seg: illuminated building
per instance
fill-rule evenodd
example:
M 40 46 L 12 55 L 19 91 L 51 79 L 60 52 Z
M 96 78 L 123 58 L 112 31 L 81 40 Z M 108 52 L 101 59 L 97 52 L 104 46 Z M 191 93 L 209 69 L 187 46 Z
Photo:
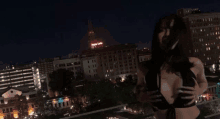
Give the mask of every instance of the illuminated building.
M 180 9 L 176 11 L 178 15 L 182 16 L 185 21 L 186 24 L 189 31 L 189 38 L 193 45 L 192 47 L 189 43 L 189 45 L 185 45 L 188 50 L 194 57 L 198 57 L 203 62 L 205 66 L 210 66 L 211 68 L 213 64 L 217 64 L 220 63 L 220 49 L 219 51 L 220 43 L 219 41 L 220 37 L 220 13 L 202 13 L 197 9 Z
M 39 75 L 39 71 L 38 68 L 34 67 L 26 67 L 16 68 L 15 66 L 15 68 L 3 70 L 0 71 L 0 91 L 7 88 L 8 87 L 27 87 L 31 90 L 33 90 L 35 89 L 35 85 L 37 86 L 36 89 L 39 88 L 40 90 L 41 86 Z
M 28 111 L 27 109 L 29 115 L 32 115 L 33 114 L 36 107 L 34 105 L 32 101 L 36 96 L 36 91 L 31 91 L 27 88 L 23 88 L 21 87 L 19 88 L 8 88 L 0 92 L 1 95 L 0 100 L 0 117 L 3 116 L 6 118 L 12 117 L 15 118 L 19 118 L 18 116 L 19 114 L 18 110 L 15 109 L 14 99 L 15 95 L 19 95 L 25 97 L 26 97 L 28 108 L 29 106 Z
M 125 78 L 125 76 L 130 75 L 131 75 L 135 76 L 137 72 L 137 65 L 138 61 L 136 49 L 137 46 L 133 44 L 120 44 L 122 45 L 117 45 L 101 48 L 103 49 L 85 50 L 82 54 L 86 57 L 90 57 L 91 59 L 89 60 L 93 60 L 95 61 L 93 65 L 91 61 L 91 65 L 89 63 L 83 64 L 84 70 L 85 71 L 92 69 L 90 73 L 91 74 L 87 73 L 87 75 L 94 74 L 96 74 L 97 71 L 98 77 L 103 78 L 114 79 L 117 77 Z M 93 67 L 89 69 L 89 66 L 92 66 L 95 65 L 96 63 L 96 67 L 94 67 L 96 72 L 93 72 Z
M 95 32 L 95 30 L 94 29 L 91 21 L 88 21 L 88 48 L 90 49 L 101 48 L 105 46 L 104 44 L 105 44 L 102 38 L 99 38 Z
M 67 108 L 70 108 L 72 106 L 71 103 L 70 97 L 62 97 L 58 96 L 60 97 L 54 97 L 49 99 L 47 102 L 48 105 L 51 105 L 55 108 L 59 108 L 60 109 L 69 107 Z

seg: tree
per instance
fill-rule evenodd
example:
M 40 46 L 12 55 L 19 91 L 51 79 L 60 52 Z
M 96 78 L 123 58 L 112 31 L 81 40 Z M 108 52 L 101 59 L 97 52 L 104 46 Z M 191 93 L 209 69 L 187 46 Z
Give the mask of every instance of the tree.
M 72 80 L 74 80 L 74 73 L 68 70 L 64 69 L 59 69 L 55 71 L 54 71 L 50 74 L 49 75 L 49 76 L 51 80 L 49 83 L 49 86 L 52 91 L 56 91 L 60 92 L 64 95 L 72 95 L 73 93 L 73 86 L 70 84 L 72 84 Z
M 25 97 L 23 96 L 17 95 L 16 94 L 14 98 L 15 104 L 15 108 L 19 113 L 19 119 L 20 117 L 23 118 L 25 117 L 28 116 L 28 103 Z
M 50 110 L 48 108 L 50 107 L 46 107 L 47 102 L 46 104 L 48 98 L 50 97 L 46 96 L 46 93 L 40 90 L 38 90 L 36 96 L 37 97 L 33 99 L 34 105 L 38 106 L 37 107 L 35 111 L 39 114 L 38 117 L 40 119 L 41 119 L 46 115 L 46 111 Z M 44 97 L 45 96 L 47 97 Z

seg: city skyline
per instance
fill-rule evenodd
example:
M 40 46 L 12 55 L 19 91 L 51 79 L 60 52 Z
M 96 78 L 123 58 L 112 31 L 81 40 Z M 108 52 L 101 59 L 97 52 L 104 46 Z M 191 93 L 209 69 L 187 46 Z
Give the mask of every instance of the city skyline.
M 198 8 L 202 11 L 214 11 L 219 12 L 220 10 L 218 7 L 219 1 L 211 4 L 203 1 L 194 1 L 189 4 L 185 3 L 167 3 L 163 1 L 152 1 L 152 3 L 147 3 L 147 1 L 142 2 L 142 3 L 134 1 L 120 2 L 113 1 L 105 3 L 99 0 L 95 1 L 82 1 L 73 3 L 69 2 L 65 2 L 49 1 L 41 3 L 39 2 L 32 3 L 27 1 L 23 3 L 21 2 L 11 4 L 5 2 L 1 9 L 2 17 L 0 27 L 1 34 L 0 37 L 2 41 L 0 49 L 2 56 L 0 60 L 4 63 L 10 63 L 11 60 L 13 63 L 33 60 L 37 60 L 40 58 L 53 58 L 51 57 L 66 55 L 73 50 L 80 50 L 81 41 L 87 32 L 88 27 L 87 24 L 89 18 L 93 23 L 94 27 L 101 27 L 108 30 L 110 34 L 106 34 L 106 36 L 110 36 L 117 42 L 122 44 L 129 43 L 137 43 L 141 42 L 147 45 L 151 44 L 152 36 L 155 24 L 161 16 L 169 15 L 171 13 L 176 13 L 177 9 L 184 8 Z M 169 4 L 170 8 L 166 8 Z M 63 38 L 61 38 L 61 34 L 63 34 Z

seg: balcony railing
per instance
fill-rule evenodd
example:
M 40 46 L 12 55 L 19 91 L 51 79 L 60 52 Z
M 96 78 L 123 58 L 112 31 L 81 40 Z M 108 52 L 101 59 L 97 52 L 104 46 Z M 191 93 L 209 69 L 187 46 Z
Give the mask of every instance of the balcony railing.
M 95 117 L 99 115 L 103 115 L 102 118 L 109 119 L 128 119 L 128 117 L 132 117 L 131 116 L 135 118 L 146 119 L 153 119 L 155 118 L 153 112 L 146 114 L 132 114 L 128 113 L 128 111 L 123 110 L 124 107 L 128 105 L 129 104 L 123 104 L 125 105 L 121 105 L 108 108 L 97 110 L 85 113 L 72 116 L 61 118 L 62 119 L 72 119 L 76 118 L 81 119 L 93 119 L 93 117 Z M 217 85 L 213 85 L 215 86 L 210 86 L 204 94 L 208 94 L 207 93 L 211 94 L 216 98 L 209 98 L 208 100 L 204 100 L 197 103 L 197 106 L 202 105 L 213 102 L 214 101 L 220 101 L 220 100 L 215 94 Z M 215 116 L 220 115 L 220 111 L 219 113 L 217 113 L 205 116 L 205 118 L 209 118 Z M 132 112 L 131 109 L 130 112 Z M 203 96 L 205 99 L 204 95 Z M 127 114 L 127 118 L 126 116 Z M 110 116 L 107 116 L 108 115 Z
M 121 105 L 108 108 L 98 110 L 85 113 L 72 116 L 61 118 L 62 119 L 75 119 L 73 118 L 82 119 L 91 119 L 95 118 L 110 119 L 128 119 L 128 117 L 131 118 L 148 119 L 154 119 L 153 115 L 154 115 L 153 113 L 145 114 L 146 115 L 142 114 L 133 114 L 127 113 L 129 112 L 125 110 L 124 107 L 125 107 L 129 104 L 125 104 Z

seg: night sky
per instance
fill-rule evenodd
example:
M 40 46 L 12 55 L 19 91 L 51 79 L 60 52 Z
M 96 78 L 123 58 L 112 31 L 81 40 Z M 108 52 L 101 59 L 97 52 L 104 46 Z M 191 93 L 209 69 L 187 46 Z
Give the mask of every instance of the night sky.
M 113 44 L 122 43 L 120 44 L 129 43 L 142 43 L 141 47 L 145 46 L 150 47 L 155 23 L 157 22 L 160 17 L 174 13 L 176 13 L 177 9 L 184 8 L 198 8 L 202 11 L 211 11 L 220 12 L 220 2 L 216 0 L 210 2 L 206 0 L 185 0 L 182 2 L 178 0 L 174 1 L 156 0 L 122 0 L 124 1 L 116 0 L 27 0 L 10 0 L 12 1 L 0 2 L 0 40 L 1 38 L 0 51 L 1 57 L 0 59 L 1 63 L 19 62 L 23 62 L 31 60 L 37 60 L 40 58 L 51 58 L 58 56 L 66 55 L 74 50 L 81 50 L 84 43 L 83 39 L 88 29 L 87 23 L 89 18 L 93 23 L 93 27 L 101 27 L 108 30 L 106 37 L 111 37 L 109 43 Z M 61 36 L 63 33 L 63 39 Z

